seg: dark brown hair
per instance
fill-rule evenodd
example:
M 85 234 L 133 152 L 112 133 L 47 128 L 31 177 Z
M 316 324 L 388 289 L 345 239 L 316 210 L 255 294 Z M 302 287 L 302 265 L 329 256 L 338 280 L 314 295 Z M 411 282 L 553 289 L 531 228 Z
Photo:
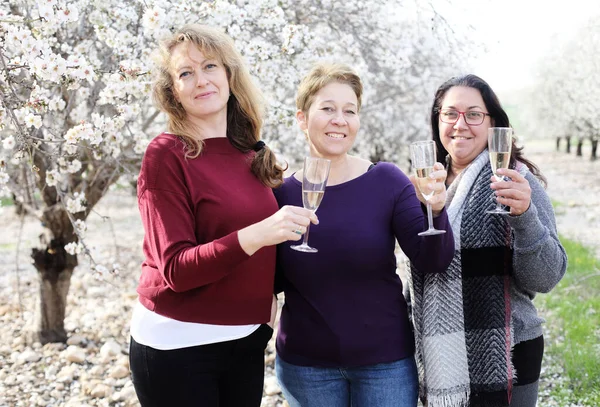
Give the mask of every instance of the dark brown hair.
M 441 141 L 439 131 L 439 116 L 442 103 L 447 91 L 453 87 L 460 86 L 476 89 L 480 92 L 486 108 L 490 116 L 493 126 L 498 127 L 511 127 L 508 116 L 501 104 L 497 96 L 488 83 L 476 75 L 468 74 L 468 75 L 453 77 L 441 85 L 436 92 L 433 104 L 431 110 L 431 119 L 432 139 L 435 141 L 437 149 L 437 161 L 445 163 L 447 158 L 448 154 Z M 537 166 L 531 161 L 524 157 L 522 150 L 524 148 L 516 146 L 516 141 L 513 137 L 513 142 L 511 150 L 510 167 L 514 169 L 517 161 L 524 163 L 529 169 L 541 182 L 546 187 L 547 181 Z

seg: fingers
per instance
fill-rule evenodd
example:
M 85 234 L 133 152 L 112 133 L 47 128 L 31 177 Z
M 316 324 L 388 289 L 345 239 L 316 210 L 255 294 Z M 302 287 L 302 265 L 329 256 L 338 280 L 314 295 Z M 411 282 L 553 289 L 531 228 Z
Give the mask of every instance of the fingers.
M 508 178 L 503 181 L 497 181 L 492 175 L 491 182 L 492 180 L 491 187 L 494 191 L 498 202 L 511 208 L 511 215 L 516 216 L 522 214 L 529 208 L 531 200 L 531 189 L 528 181 L 518 171 L 507 169 L 499 169 L 498 174 Z
M 433 167 L 434 171 L 429 174 L 429 177 L 437 181 L 438 182 L 443 182 L 445 181 L 447 176 L 447 172 L 442 164 L 438 162 L 436 162 Z
M 444 208 L 446 199 L 446 188 L 445 183 L 447 176 L 447 172 L 441 163 L 434 163 L 433 170 L 429 175 L 425 185 L 421 184 L 419 188 L 419 179 L 413 174 L 409 176 L 410 182 L 414 185 L 418 199 L 424 204 L 429 203 L 434 211 L 434 213 L 440 212 Z M 433 194 L 427 202 L 421 192 L 428 192 L 432 190 Z M 422 178 L 421 183 L 425 181 Z
M 503 169 L 499 169 L 498 174 L 509 178 L 506 178 L 502 181 L 497 181 L 493 175 L 490 179 L 492 181 L 491 186 L 492 189 L 497 190 L 513 189 L 522 191 L 525 193 L 530 195 L 531 191 L 529 183 L 521 174 L 516 171 L 512 170 Z
M 319 222 L 318 218 L 315 213 L 302 207 L 287 205 L 282 207 L 279 212 L 283 215 L 283 219 L 302 226 L 307 226 L 309 223 L 318 224 Z
M 447 172 L 444 168 L 442 164 L 437 161 L 434 165 L 434 171 L 429 174 L 429 178 L 432 178 L 427 187 L 434 192 L 434 197 L 438 196 L 446 191 L 445 181 L 447 177 Z M 445 201 L 445 195 L 444 198 Z
M 302 235 L 306 232 L 307 228 L 307 227 L 300 225 L 296 225 L 292 231 L 294 233 L 298 235 Z
M 278 213 L 279 217 L 279 220 L 275 226 L 280 232 L 283 240 L 289 240 L 296 241 L 300 240 L 307 230 L 311 223 L 315 224 L 319 223 L 317 216 L 313 212 L 302 207 L 287 205 L 280 209 Z
M 512 169 L 500 168 L 496 171 L 498 174 L 509 178 L 516 182 L 527 182 L 523 175 L 522 175 L 517 171 Z

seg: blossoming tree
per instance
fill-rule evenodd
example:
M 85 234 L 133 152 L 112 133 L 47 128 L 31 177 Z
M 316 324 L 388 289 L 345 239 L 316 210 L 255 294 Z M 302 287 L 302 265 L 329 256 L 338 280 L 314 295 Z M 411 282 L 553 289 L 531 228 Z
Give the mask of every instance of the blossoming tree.
M 40 280 L 40 299 L 30 339 L 43 342 L 67 340 L 64 325 L 66 299 L 72 274 L 80 256 L 86 256 L 93 271 L 101 274 L 115 269 L 95 262 L 85 243 L 86 219 L 96 204 L 119 179 L 135 180 L 147 141 L 164 128 L 164 118 L 149 101 L 152 68 L 150 52 L 158 40 L 176 26 L 193 21 L 222 27 L 234 38 L 270 102 L 265 138 L 291 162 L 304 154 L 305 144 L 293 125 L 295 85 L 314 60 L 324 58 L 344 61 L 355 67 L 366 83 L 362 138 L 356 147 L 372 159 L 397 160 L 406 142 L 428 134 L 426 116 L 433 90 L 441 81 L 462 68 L 453 51 L 458 40 L 429 5 L 419 5 L 413 0 L 358 1 L 302 0 L 173 1 L 59 0 L 24 0 L 0 4 L 0 195 L 13 197 L 20 210 L 39 219 L 44 233 L 39 246 L 30 252 Z
M 591 16 L 572 36 L 556 38 L 553 46 L 541 60 L 538 69 L 538 81 L 532 88 L 527 99 L 528 110 L 537 120 L 533 121 L 536 126 L 529 131 L 539 136 L 556 137 L 558 148 L 561 137 L 567 139 L 567 152 L 570 152 L 571 137 L 577 139 L 577 155 L 582 155 L 582 147 L 585 140 L 589 140 L 591 145 L 591 160 L 597 159 L 597 148 L 600 137 L 600 70 L 600 16 Z

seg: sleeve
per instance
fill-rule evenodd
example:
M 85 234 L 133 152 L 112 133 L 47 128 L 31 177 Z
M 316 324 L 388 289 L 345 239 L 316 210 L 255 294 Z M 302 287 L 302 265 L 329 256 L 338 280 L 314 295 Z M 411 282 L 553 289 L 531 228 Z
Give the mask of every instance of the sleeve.
M 228 275 L 234 267 L 244 261 L 249 257 L 240 246 L 236 231 L 205 244 L 197 244 L 195 229 L 195 218 L 188 196 L 180 191 L 185 191 L 181 186 L 185 184 L 184 176 L 174 163 L 160 156 L 163 162 L 153 172 L 149 164 L 150 174 L 142 172 L 140 176 L 146 179 L 152 178 L 153 188 L 147 188 L 141 191 L 138 198 L 138 203 L 142 221 L 145 231 L 144 250 L 149 263 L 153 262 L 169 287 L 176 292 L 182 292 L 213 283 Z
M 533 174 L 529 173 L 526 176 L 531 188 L 531 203 L 529 209 L 521 215 L 515 217 L 509 216 L 508 220 L 514 232 L 514 246 L 513 269 L 514 277 L 517 283 L 522 289 L 534 292 L 546 293 L 556 286 L 565 274 L 567 266 L 567 256 L 565 250 L 559 241 L 554 213 L 549 197 L 541 184 Z
M 276 261 L 276 269 L 274 281 L 274 289 L 273 291 L 276 296 L 285 290 L 286 280 L 280 261 Z
M 277 295 L 284 291 L 287 281 L 283 270 L 283 266 L 281 263 L 281 257 L 278 253 L 276 256 L 276 265 L 274 283 L 274 294 Z M 282 185 L 272 190 L 276 199 L 278 206 L 281 209 L 283 205 L 284 193 L 284 186 Z M 282 249 L 283 246 L 281 244 L 277 246 L 277 252 Z
M 445 207 L 433 221 L 435 229 L 446 230 L 446 233 L 432 236 L 421 236 L 417 235 L 428 227 L 427 222 L 426 208 L 418 199 L 414 187 L 408 178 L 403 172 L 396 168 L 392 173 L 390 189 L 395 192 L 393 214 L 393 230 L 401 249 L 418 271 L 425 273 L 444 272 L 451 262 L 454 255 L 454 238 Z

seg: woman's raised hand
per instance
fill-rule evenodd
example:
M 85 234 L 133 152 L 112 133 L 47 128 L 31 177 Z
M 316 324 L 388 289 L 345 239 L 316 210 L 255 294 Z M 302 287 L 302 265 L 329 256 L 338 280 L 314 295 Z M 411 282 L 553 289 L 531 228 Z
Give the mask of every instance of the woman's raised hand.
M 497 181 L 493 175 L 491 179 L 492 181 L 491 187 L 495 192 L 498 202 L 503 205 L 510 207 L 510 215 L 515 216 L 521 215 L 523 213 L 529 208 L 531 201 L 531 188 L 527 179 L 516 170 L 499 168 L 496 173 L 505 177 L 504 181 Z
M 434 171 L 429 174 L 430 182 L 430 187 L 434 192 L 433 196 L 429 200 L 430 205 L 431 203 L 433 214 L 435 215 L 439 214 L 444 208 L 446 200 L 446 190 L 445 181 L 447 176 L 447 172 L 441 163 L 437 162 L 433 166 Z M 409 177 L 415 188 L 418 199 L 424 204 L 427 202 L 421 193 L 417 183 L 416 177 L 414 174 Z
M 243 250 L 249 255 L 253 254 L 262 247 L 278 244 L 289 240 L 298 241 L 306 231 L 306 227 L 311 223 L 318 224 L 318 218 L 313 212 L 302 207 L 286 205 L 274 214 L 260 222 L 256 223 L 238 231 L 238 239 Z

